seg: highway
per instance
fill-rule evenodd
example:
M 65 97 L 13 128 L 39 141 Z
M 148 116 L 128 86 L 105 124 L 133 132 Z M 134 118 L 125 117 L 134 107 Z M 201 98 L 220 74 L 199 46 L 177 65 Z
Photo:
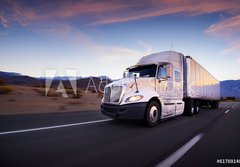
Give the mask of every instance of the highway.
M 227 166 L 231 165 L 240 166 L 240 162 L 237 164 L 223 164 L 217 163 L 217 159 L 240 159 L 240 102 L 226 102 L 220 104 L 219 109 L 214 109 L 202 108 L 200 113 L 192 117 L 184 116 L 178 116 L 174 118 L 162 121 L 157 127 L 151 128 L 147 128 L 139 121 L 116 121 L 104 116 L 98 111 L 87 111 L 67 113 L 43 114 L 7 116 L 0 116 L 0 167 L 17 166 L 51 167 L 94 166 L 99 166 L 103 167 L 112 166 L 127 166 L 131 167 L 138 166 L 192 166 L 196 167 L 205 166 Z

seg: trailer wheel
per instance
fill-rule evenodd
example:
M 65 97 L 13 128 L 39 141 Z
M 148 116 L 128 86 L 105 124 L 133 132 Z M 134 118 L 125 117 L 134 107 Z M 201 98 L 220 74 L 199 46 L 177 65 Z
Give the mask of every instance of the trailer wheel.
M 194 114 L 194 103 L 192 99 L 190 99 L 185 102 L 186 104 L 185 105 L 185 109 L 184 110 L 186 111 L 184 111 L 186 115 L 191 116 Z
M 196 100 L 194 106 L 194 114 L 198 114 L 200 111 L 200 104 L 199 100 Z
M 212 101 L 211 104 L 211 108 L 216 109 L 217 109 L 219 104 L 218 105 L 218 101 Z
M 156 126 L 159 122 L 160 116 L 160 108 L 159 104 L 155 101 L 152 101 L 147 105 L 146 109 L 145 118 L 145 122 L 148 127 L 152 127 Z

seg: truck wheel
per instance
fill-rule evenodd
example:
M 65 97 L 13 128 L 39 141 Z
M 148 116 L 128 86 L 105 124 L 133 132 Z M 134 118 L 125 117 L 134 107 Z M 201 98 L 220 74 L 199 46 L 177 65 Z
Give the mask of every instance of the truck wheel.
M 191 100 L 187 100 L 185 103 L 185 111 L 184 111 L 186 115 L 191 116 L 194 114 L 194 104 L 193 100 L 189 99 Z
M 200 102 L 197 100 L 196 99 L 194 106 L 194 114 L 198 114 L 200 111 Z
M 216 109 L 218 108 L 218 102 L 216 101 L 212 101 L 211 104 L 211 108 Z
M 159 104 L 155 101 L 151 101 L 148 105 L 146 109 L 145 118 L 145 122 L 148 127 L 152 127 L 156 126 L 159 122 L 160 116 L 160 109 Z

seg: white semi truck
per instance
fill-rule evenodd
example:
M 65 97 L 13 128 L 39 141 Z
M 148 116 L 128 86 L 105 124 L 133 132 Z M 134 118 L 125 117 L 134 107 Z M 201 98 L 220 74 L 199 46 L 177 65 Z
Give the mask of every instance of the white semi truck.
M 104 95 L 101 106 L 101 111 L 103 114 L 116 119 L 137 119 L 144 120 L 147 125 L 151 127 L 156 126 L 161 119 L 163 119 L 183 114 L 191 116 L 200 112 L 200 107 L 203 105 L 211 106 L 211 108 L 218 108 L 218 103 L 220 100 L 220 85 L 218 80 L 213 77 L 210 73 L 199 64 L 190 56 L 185 56 L 181 53 L 173 51 L 166 51 L 164 52 L 156 53 L 142 57 L 137 64 L 126 69 L 123 78 L 107 85 L 104 90 Z

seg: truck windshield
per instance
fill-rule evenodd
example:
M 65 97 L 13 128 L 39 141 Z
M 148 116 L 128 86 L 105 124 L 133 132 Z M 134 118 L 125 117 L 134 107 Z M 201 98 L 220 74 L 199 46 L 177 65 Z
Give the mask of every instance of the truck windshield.
M 147 65 L 145 66 L 141 66 L 129 69 L 127 75 L 127 77 L 132 78 L 130 77 L 134 77 L 134 74 L 138 74 L 140 78 L 141 77 L 155 77 L 157 66 L 158 65 Z

